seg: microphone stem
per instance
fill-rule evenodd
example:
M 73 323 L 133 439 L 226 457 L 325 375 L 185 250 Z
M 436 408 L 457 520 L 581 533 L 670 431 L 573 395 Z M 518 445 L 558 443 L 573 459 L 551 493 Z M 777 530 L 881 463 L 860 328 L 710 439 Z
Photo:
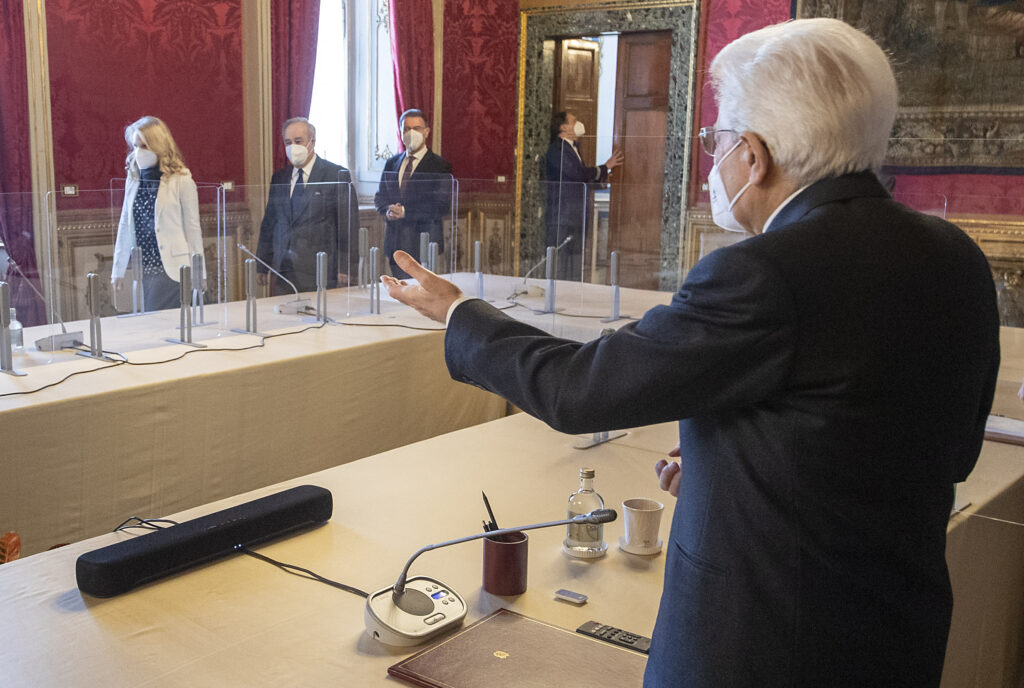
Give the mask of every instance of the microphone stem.
M 404 592 L 408 571 L 415 559 L 425 552 L 438 548 L 484 538 L 514 533 L 527 530 L 536 529 L 573 523 L 578 516 L 556 521 L 525 526 L 501 529 L 477 534 L 449 541 L 425 546 L 412 555 L 408 561 L 394 587 L 394 592 L 400 594 Z
M 299 299 L 299 292 L 295 284 L 290 281 L 286 277 L 260 258 L 241 243 L 236 243 L 237 247 L 249 255 L 289 285 L 294 290 L 297 302 Z

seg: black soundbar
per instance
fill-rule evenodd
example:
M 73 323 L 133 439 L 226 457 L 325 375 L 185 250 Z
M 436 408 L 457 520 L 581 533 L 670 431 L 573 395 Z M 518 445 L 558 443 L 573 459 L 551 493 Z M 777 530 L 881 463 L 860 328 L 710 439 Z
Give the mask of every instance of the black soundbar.
M 242 547 L 250 547 L 294 531 L 326 522 L 332 516 L 333 504 L 331 492 L 319 486 L 303 485 L 111 545 L 85 553 L 77 559 L 76 576 L 79 590 L 95 597 L 111 597 L 156 580 L 227 555 Z

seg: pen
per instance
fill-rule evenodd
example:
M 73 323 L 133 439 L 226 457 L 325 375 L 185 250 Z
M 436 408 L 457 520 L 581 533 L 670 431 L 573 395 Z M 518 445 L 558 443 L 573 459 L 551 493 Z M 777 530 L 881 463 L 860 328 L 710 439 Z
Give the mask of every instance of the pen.
M 482 495 L 486 510 L 489 516 L 490 520 L 485 526 L 485 530 L 497 530 L 498 528 L 494 515 L 486 495 L 482 490 Z

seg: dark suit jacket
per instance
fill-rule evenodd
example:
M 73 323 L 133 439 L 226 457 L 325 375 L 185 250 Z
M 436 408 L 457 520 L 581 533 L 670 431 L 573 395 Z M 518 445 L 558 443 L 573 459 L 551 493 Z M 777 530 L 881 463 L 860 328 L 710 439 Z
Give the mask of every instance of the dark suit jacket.
M 571 233 L 575 238 L 561 250 L 570 253 L 581 254 L 583 247 L 582 237 L 587 211 L 591 206 L 589 196 L 595 184 L 605 183 L 609 172 L 604 165 L 586 166 L 574 150 L 578 150 L 578 146 L 560 138 L 550 144 L 545 157 L 544 177 L 547 200 L 545 211 L 546 246 L 557 246 Z
M 430 241 L 437 242 L 439 252 L 444 250 L 443 218 L 451 212 L 452 200 L 452 168 L 449 162 L 428 150 L 410 178 L 409 183 L 404 189 L 400 189 L 398 175 L 405 153 L 401 153 L 392 157 L 386 162 L 375 197 L 375 206 L 378 213 L 385 216 L 389 205 L 403 203 L 405 210 L 405 218 L 387 222 L 385 237 L 385 252 L 390 261 L 394 251 L 401 249 L 419 259 L 419 234 L 427 231 L 430 235 Z
M 355 269 L 349 247 L 349 241 L 357 245 L 359 221 L 357 194 L 352 186 L 344 183 L 352 181 L 348 170 L 317 156 L 304 188 L 297 215 L 293 218 L 290 188 L 293 167 L 289 165 L 273 173 L 267 206 L 260 230 L 257 255 L 296 284 L 300 291 L 310 291 L 316 288 L 316 253 L 323 250 L 328 256 L 328 288 L 336 287 L 338 272 L 353 276 Z M 268 272 L 261 264 L 257 271 Z
M 645 680 L 649 686 L 938 686 L 953 601 L 945 562 L 945 538 L 955 482 L 964 480 L 978 457 L 999 365 L 998 320 L 993 282 L 985 257 L 969 238 L 952 224 L 913 212 L 893 201 L 870 173 L 818 181 L 787 205 L 765 233 L 711 253 L 692 269 L 670 305 L 652 308 L 640 321 L 586 344 L 556 339 L 504 315 L 480 300 L 466 301 L 454 311 L 446 337 L 446 359 L 454 379 L 480 384 L 564 432 L 581 433 L 680 419 L 681 484 L 666 554 L 665 584 Z

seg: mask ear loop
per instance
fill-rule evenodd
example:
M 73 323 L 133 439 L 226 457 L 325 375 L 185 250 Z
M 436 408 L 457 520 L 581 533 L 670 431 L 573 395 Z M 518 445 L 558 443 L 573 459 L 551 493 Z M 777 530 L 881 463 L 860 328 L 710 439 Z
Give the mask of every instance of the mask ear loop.
M 751 186 L 751 182 L 749 180 L 729 202 L 728 208 L 731 212 L 735 204 L 743 193 Z M 715 163 L 714 166 L 720 169 L 720 163 L 725 161 L 739 146 L 743 141 L 742 136 L 723 156 L 720 162 Z M 722 185 L 724 191 L 724 182 Z

